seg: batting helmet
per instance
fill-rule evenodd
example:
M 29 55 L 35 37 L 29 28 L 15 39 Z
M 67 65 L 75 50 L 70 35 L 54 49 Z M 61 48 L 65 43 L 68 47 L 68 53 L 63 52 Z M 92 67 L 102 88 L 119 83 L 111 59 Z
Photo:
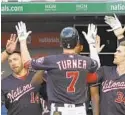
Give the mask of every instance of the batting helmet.
M 61 43 L 62 47 L 67 49 L 71 49 L 75 48 L 75 47 L 79 41 L 79 36 L 78 32 L 75 28 L 71 27 L 67 27 L 63 29 L 60 34 Z

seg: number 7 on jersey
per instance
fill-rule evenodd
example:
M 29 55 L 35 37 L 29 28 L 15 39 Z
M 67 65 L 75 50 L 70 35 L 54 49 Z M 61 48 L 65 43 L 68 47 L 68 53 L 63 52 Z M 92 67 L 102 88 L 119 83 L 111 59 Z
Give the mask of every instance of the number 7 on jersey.
M 78 79 L 79 75 L 79 71 L 67 71 L 66 73 L 66 77 L 67 79 L 72 78 L 72 80 L 68 87 L 67 88 L 67 92 L 73 93 L 74 91 L 75 93 L 75 85 Z

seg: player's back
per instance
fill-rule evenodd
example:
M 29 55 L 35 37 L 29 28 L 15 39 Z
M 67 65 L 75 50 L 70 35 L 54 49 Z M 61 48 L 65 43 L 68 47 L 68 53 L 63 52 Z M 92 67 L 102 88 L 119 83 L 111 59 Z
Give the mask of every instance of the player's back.
M 55 102 L 66 103 L 72 103 L 74 104 L 83 103 L 86 101 L 87 97 L 87 88 L 86 77 L 88 72 L 91 71 L 95 71 L 97 67 L 98 66 L 92 66 L 93 64 L 91 58 L 85 56 L 81 56 L 76 54 L 75 55 L 67 54 L 61 54 L 59 55 L 55 55 L 46 57 L 44 61 L 50 68 L 47 69 L 47 89 L 48 97 L 49 101 Z

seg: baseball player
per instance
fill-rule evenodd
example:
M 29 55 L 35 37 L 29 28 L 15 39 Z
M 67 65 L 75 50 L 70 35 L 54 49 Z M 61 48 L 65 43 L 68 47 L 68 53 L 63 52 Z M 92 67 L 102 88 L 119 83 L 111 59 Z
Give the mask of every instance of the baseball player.
M 93 112 L 94 115 L 99 115 L 99 95 L 98 84 L 93 84 L 93 86 L 92 84 L 90 88 L 91 94 L 92 106 L 92 111 L 88 110 L 90 109 L 88 109 L 90 104 L 90 100 L 89 97 L 86 103 L 86 109 L 88 114 L 93 114 L 90 112 L 94 111 Z M 40 84 L 43 82 L 43 78 L 45 82 L 47 78 L 46 77 L 44 73 L 47 73 L 42 71 L 42 70 L 38 72 L 34 75 L 34 76 L 31 82 L 31 83 L 36 84 Z M 42 87 L 43 90 L 41 90 L 41 94 L 44 98 L 45 97 L 42 101 L 43 109 L 43 113 L 48 113 L 48 107 L 46 103 L 48 102 L 48 100 L 46 94 L 46 86 L 45 84 L 41 84 L 45 87 Z M 78 54 L 80 54 L 80 53 L 83 49 L 83 39 L 80 39 L 80 41 L 75 48 L 75 52 Z M 96 39 L 96 48 L 98 52 L 98 53 L 103 49 L 105 45 L 101 45 L 100 47 L 100 38 L 97 34 Z M 86 90 L 87 93 L 88 91 L 88 98 L 89 96 L 89 90 Z M 41 77 L 42 74 L 44 77 Z M 89 80 L 88 83 L 90 82 Z M 44 110 L 45 107 L 45 112 Z M 44 90 L 44 92 L 42 91 Z
M 88 101 L 86 103 L 86 107 L 88 115 L 92 115 L 92 111 L 93 113 L 93 115 L 99 115 L 99 107 L 100 109 L 99 104 L 99 90 L 97 82 L 96 84 L 91 84 L 89 89 L 88 92 Z M 98 52 L 98 53 L 103 49 L 105 45 L 104 44 L 100 46 L 100 36 L 96 35 L 96 48 Z M 78 44 L 77 45 L 75 49 L 77 54 L 81 54 L 80 53 L 83 49 L 83 43 L 82 39 L 80 39 L 80 43 Z M 89 110 L 90 102 L 90 96 L 91 98 L 92 106 L 92 110 L 93 111 Z M 91 81 L 87 81 L 88 83 Z
M 115 53 L 114 54 L 114 59 L 113 63 L 117 65 L 115 66 L 104 66 L 100 68 L 96 74 L 93 74 L 93 78 L 98 78 L 98 82 L 99 80 L 101 82 L 100 103 L 101 108 L 100 113 L 102 115 L 125 115 L 125 39 L 124 35 L 125 27 L 123 29 L 120 22 L 116 16 L 112 17 L 113 16 L 106 16 L 105 18 L 105 22 L 109 25 L 110 25 L 112 29 L 107 31 L 114 31 L 114 33 L 117 37 L 119 44 L 118 48 L 117 48 Z M 92 76 L 90 77 L 91 79 L 92 77 Z
M 20 52 L 19 52 L 16 51 L 11 54 L 10 54 L 8 58 L 8 62 L 10 66 L 11 70 L 12 68 L 13 73 L 4 79 L 2 80 L 1 85 L 1 89 L 2 95 L 1 93 L 2 99 L 2 103 L 4 103 L 8 111 L 7 115 L 33 115 L 38 114 L 36 115 L 41 115 L 42 111 L 42 110 L 39 97 L 40 97 L 39 94 L 40 86 L 35 86 L 31 84 L 30 85 L 31 80 L 35 73 L 36 72 L 30 71 L 29 71 L 23 67 L 23 65 Z
M 41 95 L 46 98 L 42 99 L 43 111 L 44 114 L 47 110 L 47 114 L 48 113 L 48 109 L 46 108 L 48 108 L 46 104 L 48 100 L 46 94 L 46 86 L 44 82 L 43 84 L 42 81 L 43 83 L 43 78 L 45 82 L 47 78 L 46 79 L 45 73 L 47 73 L 42 71 L 42 70 L 38 72 L 34 75 L 34 76 L 31 82 L 33 84 L 40 84 L 42 83 L 42 85 L 45 87 L 42 87 L 41 94 Z M 99 95 L 98 86 L 97 84 L 95 86 L 95 84 L 90 87 L 90 91 L 94 93 L 90 93 L 92 94 L 91 96 L 93 106 L 94 104 L 93 111 L 94 115 L 99 115 Z M 75 51 L 77 54 L 81 54 L 80 53 L 83 49 L 83 39 L 80 39 L 80 41 L 75 48 Z M 96 48 L 99 53 L 103 48 L 105 46 L 103 45 L 100 46 L 100 38 L 97 34 L 96 39 Z M 90 114 L 90 112 L 88 108 L 89 108 L 90 103 L 90 99 L 88 98 L 88 101 L 86 103 L 86 109 L 88 114 Z M 86 90 L 87 93 L 89 90 Z M 45 77 L 41 77 L 41 75 L 43 76 Z M 45 107 L 45 111 L 44 113 L 44 109 Z M 89 97 L 89 95 L 87 96 Z
M 60 35 L 62 47 L 63 47 L 63 53 L 58 55 L 53 55 L 45 57 L 40 58 L 35 60 L 33 59 L 31 60 L 29 53 L 27 49 L 26 42 L 27 36 L 32 32 L 27 32 L 25 24 L 26 23 L 20 22 L 16 27 L 20 43 L 21 51 L 22 56 L 26 67 L 26 66 L 31 67 L 35 69 L 40 70 L 42 69 L 47 71 L 47 87 L 48 101 L 50 102 L 51 106 L 51 115 L 57 115 L 55 114 L 62 115 L 70 115 L 68 114 L 77 115 L 86 115 L 86 111 L 85 104 L 87 94 L 85 93 L 87 89 L 86 78 L 87 73 L 90 72 L 95 72 L 100 65 L 100 61 L 95 46 L 95 33 L 97 32 L 96 28 L 93 24 L 89 25 L 88 31 L 87 35 L 85 32 L 85 37 L 88 41 L 91 53 L 90 56 L 91 58 L 85 56 L 81 56 L 75 53 L 75 47 L 79 41 L 79 37 L 78 33 L 76 29 L 71 27 L 67 27 L 62 30 Z
M 100 106 L 99 102 L 100 104 L 99 99 L 100 101 L 99 94 L 99 85 L 98 87 L 99 83 L 94 83 L 96 84 L 90 84 L 90 91 L 91 103 L 93 115 L 99 115 L 100 113 L 100 107 L 99 104 Z M 101 51 L 104 47 L 106 45 L 102 44 L 104 45 L 100 45 L 100 37 L 98 34 L 96 37 L 96 46 L 98 53 L 101 52 Z M 88 83 L 90 82 L 89 80 Z

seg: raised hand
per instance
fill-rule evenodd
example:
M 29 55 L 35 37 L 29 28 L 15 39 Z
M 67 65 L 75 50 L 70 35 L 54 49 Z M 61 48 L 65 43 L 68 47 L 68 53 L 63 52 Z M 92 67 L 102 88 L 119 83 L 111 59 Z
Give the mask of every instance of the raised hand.
M 86 41 L 87 39 L 88 44 L 94 44 L 95 46 L 96 42 L 96 38 L 97 32 L 97 27 L 93 24 L 89 24 L 88 27 L 88 32 L 87 33 L 83 31 L 82 32 L 82 33 L 85 37 Z
M 29 34 L 33 33 L 31 31 L 27 31 L 26 26 L 26 24 L 21 21 L 22 22 L 18 22 L 18 26 L 17 24 L 15 27 L 17 31 L 17 33 L 19 40 L 20 41 L 27 40 L 27 39 L 29 35 Z
M 100 41 L 100 36 L 98 35 L 96 35 L 96 48 L 99 54 L 105 46 L 104 44 L 100 46 L 101 40 Z
M 104 21 L 105 19 L 105 23 L 106 23 L 112 28 L 107 30 L 108 32 L 113 31 L 117 38 L 120 39 L 122 38 L 125 31 L 125 26 L 123 29 L 121 23 L 115 14 L 114 13 L 114 17 L 112 16 L 105 16 Z
M 16 38 L 16 34 L 11 34 L 10 38 L 11 39 L 7 40 L 6 47 L 6 51 L 11 54 L 12 53 L 16 50 L 17 44 L 18 39 Z
M 107 30 L 108 32 L 113 31 L 116 29 L 123 27 L 122 26 L 116 15 L 114 13 L 114 17 L 112 16 L 105 16 L 104 21 L 105 19 L 105 23 L 106 23 L 112 28 Z

